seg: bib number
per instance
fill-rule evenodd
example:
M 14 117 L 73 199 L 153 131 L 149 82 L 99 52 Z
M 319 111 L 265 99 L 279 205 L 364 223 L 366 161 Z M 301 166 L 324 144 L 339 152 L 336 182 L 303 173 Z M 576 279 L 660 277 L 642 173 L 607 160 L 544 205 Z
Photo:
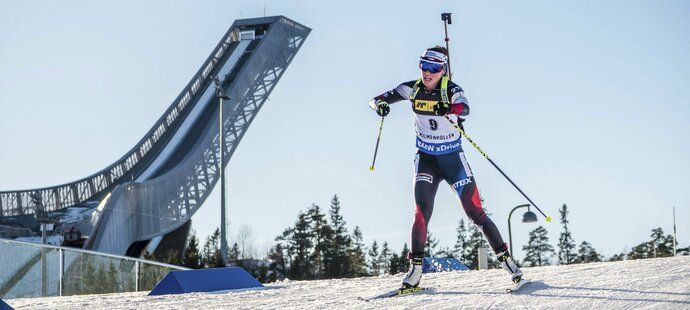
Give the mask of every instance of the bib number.
M 438 129 L 438 125 L 437 121 L 433 119 L 429 119 L 430 126 L 431 130 L 435 130 L 434 131 Z

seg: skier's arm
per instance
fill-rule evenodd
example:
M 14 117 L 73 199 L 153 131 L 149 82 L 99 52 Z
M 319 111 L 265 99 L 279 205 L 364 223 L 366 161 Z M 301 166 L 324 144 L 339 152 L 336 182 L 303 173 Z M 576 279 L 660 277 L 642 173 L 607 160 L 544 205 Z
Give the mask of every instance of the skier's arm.
M 376 111 L 383 105 L 387 106 L 388 105 L 400 101 L 409 99 L 414 81 L 406 82 L 399 85 L 395 88 L 373 98 L 369 103 L 371 108 Z
M 449 113 L 454 114 L 460 116 L 465 116 L 469 114 L 469 107 L 467 98 L 464 96 L 464 92 L 460 86 L 456 86 L 449 90 L 451 99 L 451 107 Z

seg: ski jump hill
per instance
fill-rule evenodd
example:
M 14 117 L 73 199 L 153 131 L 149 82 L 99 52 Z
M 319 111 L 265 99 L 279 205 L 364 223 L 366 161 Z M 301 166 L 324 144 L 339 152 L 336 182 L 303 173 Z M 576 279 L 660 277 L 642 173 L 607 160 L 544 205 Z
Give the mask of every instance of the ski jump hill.
M 225 167 L 251 123 L 304 42 L 311 29 L 283 16 L 236 20 L 176 99 L 138 143 L 115 163 L 92 175 L 70 183 L 44 188 L 0 192 L 0 223 L 23 224 L 36 230 L 38 218 L 55 218 L 80 212 L 83 221 L 76 223 L 83 235 L 89 236 L 83 248 L 112 254 L 139 257 L 143 251 L 166 253 L 171 250 L 181 251 L 189 229 L 191 217 L 202 205 L 219 179 L 219 166 Z M 224 102 L 221 118 L 214 80 L 218 81 L 223 93 L 231 98 Z M 223 144 L 219 133 L 220 118 L 224 127 Z M 224 160 L 219 164 L 221 150 Z
M 373 296 L 397 288 L 403 274 L 363 278 L 308 281 L 285 281 L 269 284 L 259 289 L 174 295 L 146 296 L 147 292 L 81 296 L 17 299 L 6 300 L 11 307 L 33 309 L 199 309 L 418 309 L 503 308 L 551 309 L 690 309 L 690 256 L 678 257 L 559 266 L 524 268 L 525 276 L 533 281 L 516 293 L 508 294 L 504 292 L 510 285 L 504 270 L 458 271 L 427 274 L 422 280 L 423 286 L 433 286 L 436 290 L 405 296 L 388 298 L 364 302 L 357 298 Z

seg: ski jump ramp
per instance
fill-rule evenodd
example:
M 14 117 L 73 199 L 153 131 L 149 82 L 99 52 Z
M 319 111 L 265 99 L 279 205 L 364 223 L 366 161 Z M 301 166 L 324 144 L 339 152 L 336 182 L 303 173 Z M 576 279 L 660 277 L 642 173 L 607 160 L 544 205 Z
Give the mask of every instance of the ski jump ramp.
M 98 205 L 91 218 L 91 230 L 84 248 L 114 254 L 139 256 L 143 246 L 154 238 L 158 240 L 189 222 L 192 216 L 202 205 L 219 179 L 219 165 L 225 167 L 249 126 L 309 34 L 311 29 L 283 16 L 236 20 L 192 79 L 148 132 L 128 153 L 108 167 L 88 177 L 70 183 L 47 188 L 0 192 L 0 217 L 14 217 L 62 210 L 74 206 Z M 223 92 L 231 98 L 224 102 L 222 120 L 224 125 L 223 148 L 223 163 L 218 162 L 220 157 L 219 110 L 213 80 L 214 76 L 218 78 Z

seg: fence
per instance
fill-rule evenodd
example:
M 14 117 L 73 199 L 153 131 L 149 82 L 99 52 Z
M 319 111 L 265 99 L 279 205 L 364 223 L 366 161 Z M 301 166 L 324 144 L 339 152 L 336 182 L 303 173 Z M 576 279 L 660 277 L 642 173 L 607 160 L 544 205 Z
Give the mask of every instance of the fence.
M 35 297 L 60 296 L 145 291 L 151 290 L 170 270 L 184 270 L 188 268 L 145 260 L 71 248 L 24 242 L 4 239 L 0 239 L 0 299 Z

